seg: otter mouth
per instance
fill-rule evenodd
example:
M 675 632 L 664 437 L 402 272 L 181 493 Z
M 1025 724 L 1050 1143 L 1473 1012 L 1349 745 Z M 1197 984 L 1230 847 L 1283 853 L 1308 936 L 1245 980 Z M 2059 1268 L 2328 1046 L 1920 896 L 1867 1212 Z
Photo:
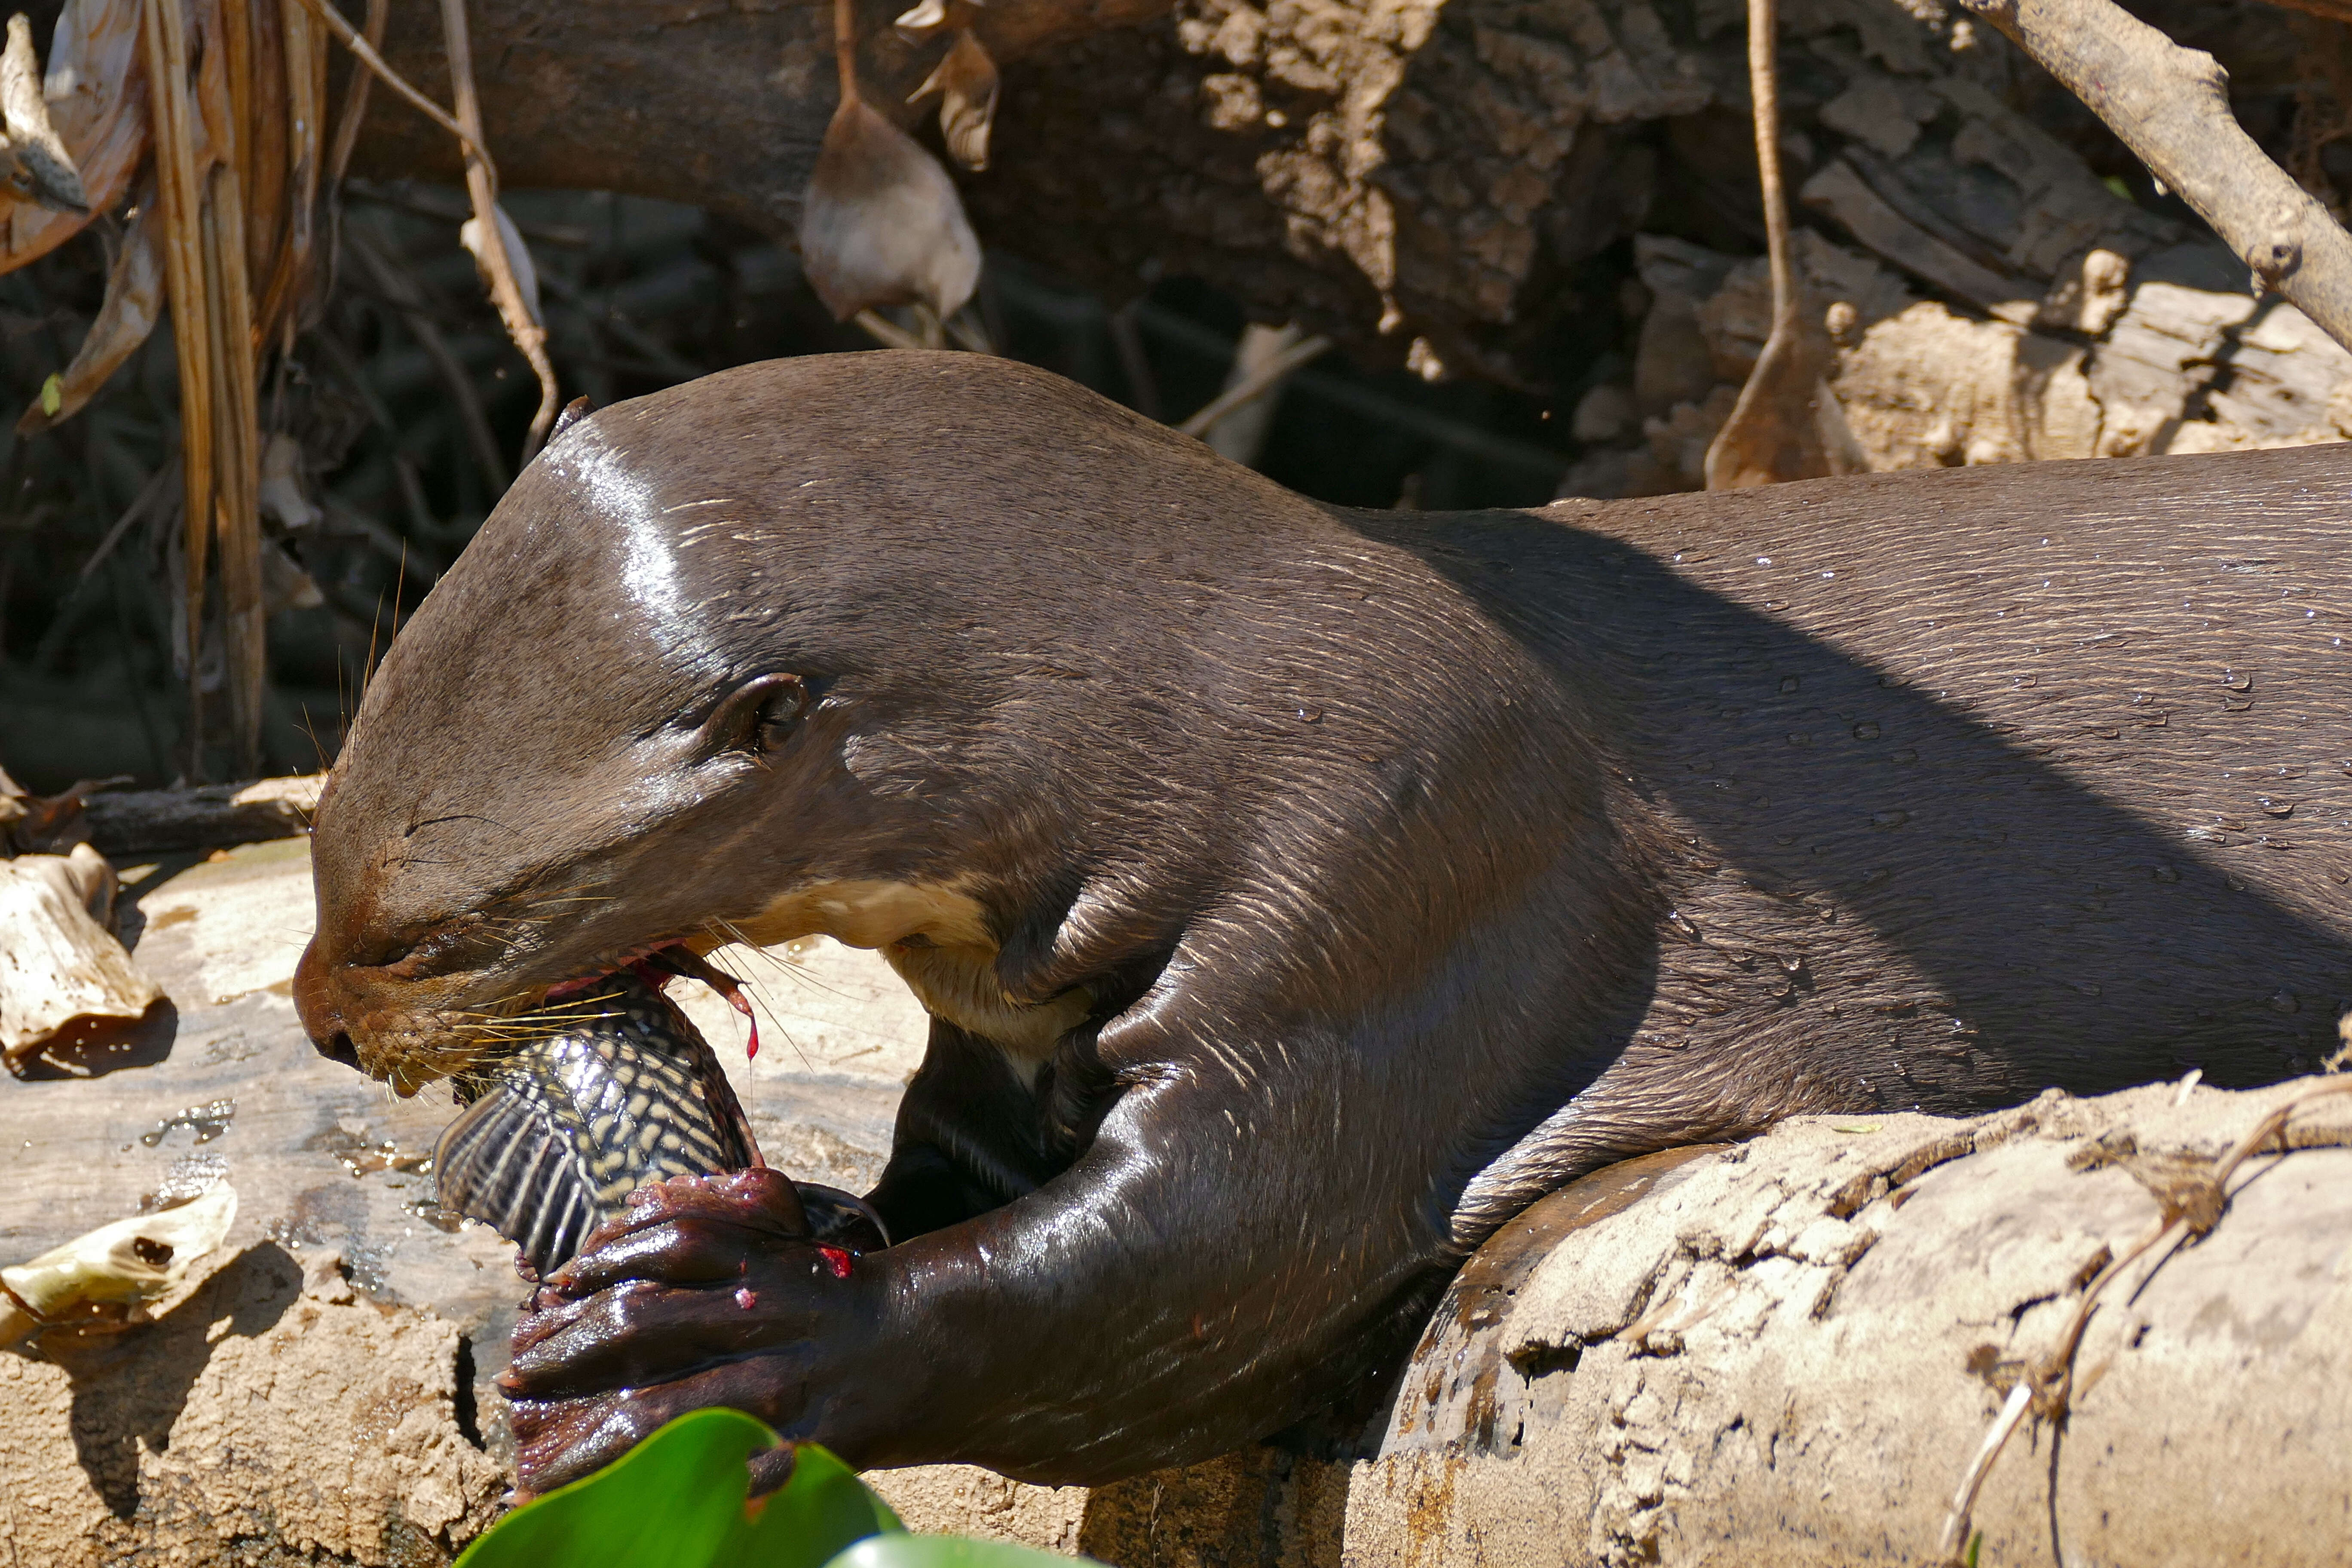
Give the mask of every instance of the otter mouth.
M 463 1080 L 486 1063 L 514 1051 L 548 1029 L 577 1023 L 583 1010 L 625 976 L 634 976 L 657 991 L 682 978 L 706 984 L 747 1021 L 747 1057 L 756 1058 L 759 1047 L 758 1021 L 740 979 L 716 967 L 681 939 L 668 939 L 627 949 L 572 979 L 513 994 L 503 1003 L 480 1011 L 425 1013 L 435 1026 L 384 1053 L 383 1065 L 374 1073 L 404 1099 L 443 1079 Z

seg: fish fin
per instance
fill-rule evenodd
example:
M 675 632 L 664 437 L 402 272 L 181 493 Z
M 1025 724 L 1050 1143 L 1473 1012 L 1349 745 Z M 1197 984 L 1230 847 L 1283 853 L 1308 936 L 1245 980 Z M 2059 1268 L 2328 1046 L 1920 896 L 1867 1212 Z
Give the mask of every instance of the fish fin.
M 542 1277 L 571 1258 L 596 1223 L 599 1210 L 593 1191 L 571 1140 L 551 1125 L 541 1104 L 509 1083 L 499 1083 L 481 1095 L 443 1131 L 434 1155 L 438 1204 L 488 1224 L 516 1245 Z

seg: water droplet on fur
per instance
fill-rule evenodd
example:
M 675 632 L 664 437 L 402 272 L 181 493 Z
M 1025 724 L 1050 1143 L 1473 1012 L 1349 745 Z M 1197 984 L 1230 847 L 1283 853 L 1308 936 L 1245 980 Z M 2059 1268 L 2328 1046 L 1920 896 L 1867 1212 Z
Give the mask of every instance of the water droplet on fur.
M 1854 738 L 1859 741 L 1872 741 L 1880 737 L 1882 727 L 1875 721 L 1864 721 L 1854 725 L 1852 731 Z

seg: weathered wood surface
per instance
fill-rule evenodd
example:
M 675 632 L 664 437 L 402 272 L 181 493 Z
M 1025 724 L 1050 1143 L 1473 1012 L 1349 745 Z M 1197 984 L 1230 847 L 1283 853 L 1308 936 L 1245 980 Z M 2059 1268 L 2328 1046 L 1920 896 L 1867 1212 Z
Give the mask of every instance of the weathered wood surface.
M 2076 1170 L 2090 1149 L 2210 1152 L 2283 1091 L 2179 1094 L 2164 1086 L 2088 1102 L 2057 1098 L 1969 1123 L 1906 1116 L 1796 1121 L 1742 1149 L 1682 1152 L 1599 1173 L 1531 1210 L 1474 1259 L 1440 1310 L 1391 1412 L 1381 1458 L 1334 1463 L 1270 1446 L 1097 1489 L 1030 1487 L 961 1466 L 879 1473 L 873 1479 L 915 1527 L 1000 1536 L 1139 1568 L 1755 1561 L 1790 1564 L 1919 1561 L 1998 1394 L 1968 1363 L 1981 1344 L 2008 1360 L 2041 1348 L 2095 1253 L 2138 1232 L 2154 1205 L 2121 1167 Z M 0 1082 L 9 1183 L 0 1194 L 0 1252 L 20 1259 L 214 1174 L 237 1184 L 241 1212 L 202 1285 L 152 1326 L 105 1342 L 0 1354 L 0 1536 L 23 1563 L 439 1563 L 492 1516 L 508 1479 L 494 1389 L 519 1289 L 506 1245 L 482 1228 L 440 1229 L 418 1164 L 449 1111 L 434 1095 L 404 1103 L 310 1050 L 286 994 L 311 918 L 306 842 L 295 838 L 129 870 L 123 925 L 174 1005 L 170 1027 L 139 1052 L 85 1065 L 90 1076 Z M 2078 1405 L 2054 1469 L 2067 1561 L 2335 1563 L 2352 1509 L 2352 1106 L 2297 1123 L 2299 1152 L 2254 1175 L 2217 1232 L 2094 1319 Z M 745 1065 L 736 1016 L 714 998 L 687 998 L 735 1078 L 768 1156 L 798 1173 L 855 1188 L 872 1179 L 921 1037 L 919 1011 L 877 960 L 824 944 L 739 963 L 762 1010 L 762 1054 Z M 2050 1436 L 2009 1455 L 1980 1507 L 1987 1563 L 2040 1559 L 2049 1547 Z
M 0 1254 L 16 1262 L 217 1174 L 238 1187 L 240 1213 L 207 1286 L 153 1327 L 75 1352 L 52 1342 L 32 1355 L 1 1352 L 0 1535 L 24 1563 L 245 1563 L 247 1550 L 315 1551 L 331 1563 L 433 1562 L 481 1526 L 506 1482 L 495 1375 L 520 1292 L 506 1244 L 478 1226 L 448 1231 L 417 1168 L 452 1111 L 442 1091 L 403 1101 L 310 1048 L 287 994 L 313 917 L 306 840 L 248 845 L 215 859 L 184 856 L 129 874 L 119 919 L 141 966 L 165 988 L 169 1017 L 130 1049 L 0 1082 Z M 716 997 L 686 1004 L 726 1058 L 769 1158 L 813 1179 L 861 1188 L 878 1170 L 898 1093 L 924 1037 L 919 1010 L 877 960 L 825 943 L 742 963 L 763 1023 L 761 1058 L 743 1062 L 740 1021 Z
M 2017 299 L 2008 315 L 1969 313 L 1922 295 L 1916 281 L 1864 252 L 1806 232 L 1796 248 L 1814 307 L 1831 320 L 1838 343 L 1831 383 L 1873 471 L 2022 460 L 2212 451 L 2336 442 L 2352 436 L 2352 356 L 2289 305 L 2224 287 L 2201 270 L 2202 247 L 2133 261 L 2101 247 L 2082 255 L 2044 300 Z M 1763 263 L 1647 235 L 1636 240 L 1636 260 L 1650 300 L 1628 384 L 1604 389 L 1589 418 L 1605 419 L 1610 448 L 1588 455 L 1566 479 L 1563 494 L 1648 494 L 1698 488 L 1706 445 L 1722 424 L 1764 342 L 1770 303 Z
M 1652 1167 L 1621 1213 L 1604 1214 L 1628 1173 L 1608 1173 L 1528 1212 L 1520 1228 L 1554 1231 L 1516 1265 L 1468 1269 L 1435 1318 L 1393 1410 L 1382 1460 L 1357 1471 L 1349 1492 L 1348 1552 L 1402 1564 L 1755 1561 L 1796 1567 L 1932 1561 L 1946 1508 L 2019 1363 L 2049 1351 L 2105 1250 L 2120 1255 L 2158 1211 L 2129 1164 L 2219 1154 L 2294 1085 L 2237 1094 L 2160 1085 L 2087 1100 L 2053 1092 L 2019 1110 L 1966 1121 L 1912 1116 L 1802 1119 L 1745 1146 Z M 2289 1126 L 2294 1153 L 2250 1165 L 2217 1229 L 2105 1295 L 2077 1356 L 2077 1394 L 2066 1426 L 2012 1441 L 1977 1508 L 1984 1564 L 2051 1561 L 2054 1536 L 2067 1563 L 2256 1563 L 2284 1568 L 2339 1563 L 2352 1529 L 2352 1099 L 2335 1096 Z

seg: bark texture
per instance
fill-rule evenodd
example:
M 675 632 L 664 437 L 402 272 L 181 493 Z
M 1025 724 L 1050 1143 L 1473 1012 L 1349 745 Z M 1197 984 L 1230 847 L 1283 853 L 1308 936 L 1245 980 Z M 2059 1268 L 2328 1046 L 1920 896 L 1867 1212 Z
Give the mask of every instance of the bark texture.
M 1261 320 L 1297 320 L 1368 355 L 1574 394 L 1608 378 L 1616 323 L 1633 314 L 1601 253 L 1643 231 L 1748 253 L 1760 245 L 1739 4 L 1712 0 L 1020 0 L 974 12 L 982 37 L 1006 69 L 991 171 L 961 180 L 984 239 L 1121 298 L 1160 272 L 1198 275 L 1238 295 Z M 1814 230 L 1973 323 L 1997 320 L 2068 338 L 2087 256 L 2100 249 L 2126 263 L 2125 293 L 2149 281 L 2247 298 L 2247 267 L 2198 222 L 2158 216 L 2102 181 L 2078 148 L 2105 142 L 2081 107 L 1992 28 L 1927 0 L 1790 0 L 1780 54 L 1789 178 Z M 781 235 L 790 229 L 834 97 L 822 6 L 484 3 L 472 7 L 487 132 L 507 184 L 600 186 L 692 200 Z M 908 46 L 889 29 L 895 1 L 860 7 L 861 70 L 874 99 L 912 125 L 922 112 L 902 104 L 944 45 Z M 411 109 L 377 94 L 359 161 L 366 172 L 457 174 L 455 148 Z M 399 0 L 389 37 L 393 61 L 430 91 L 446 92 L 433 6 Z M 2240 26 L 2274 55 L 2289 24 Z

